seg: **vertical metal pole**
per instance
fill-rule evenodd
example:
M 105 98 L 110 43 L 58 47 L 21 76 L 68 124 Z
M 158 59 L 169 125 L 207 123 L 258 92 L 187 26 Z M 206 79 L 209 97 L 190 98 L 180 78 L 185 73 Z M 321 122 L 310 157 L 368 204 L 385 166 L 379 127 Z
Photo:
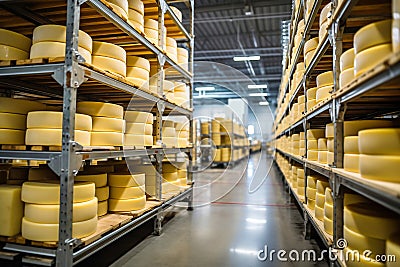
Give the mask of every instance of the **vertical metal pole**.
M 194 0 L 190 0 L 190 8 L 191 6 L 190 15 L 190 47 L 189 60 L 189 64 L 188 68 L 191 73 L 194 73 L 194 40 L 195 36 L 194 27 Z M 191 94 L 191 101 L 192 99 L 192 92 Z M 191 85 L 192 83 L 192 78 L 191 80 Z M 193 105 L 190 106 L 193 107 Z
M 164 51 L 164 37 L 165 35 L 164 20 L 166 9 L 166 4 L 164 0 L 158 0 L 158 44 L 162 51 L 163 49 Z M 158 61 L 157 68 L 157 90 L 159 95 L 163 96 L 163 81 L 165 77 L 164 68 L 165 61 L 165 57 L 164 54 L 160 53 L 157 57 Z
M 343 216 L 344 210 L 344 196 L 343 187 L 340 186 L 340 179 L 341 178 L 336 175 L 334 173 L 332 178 L 331 176 L 331 181 L 333 181 L 332 187 L 333 201 L 334 201 L 333 205 L 333 223 L 334 227 L 333 231 L 333 242 L 334 240 L 333 246 L 336 248 L 338 242 L 337 241 L 341 238 L 343 238 L 343 230 L 344 220 Z

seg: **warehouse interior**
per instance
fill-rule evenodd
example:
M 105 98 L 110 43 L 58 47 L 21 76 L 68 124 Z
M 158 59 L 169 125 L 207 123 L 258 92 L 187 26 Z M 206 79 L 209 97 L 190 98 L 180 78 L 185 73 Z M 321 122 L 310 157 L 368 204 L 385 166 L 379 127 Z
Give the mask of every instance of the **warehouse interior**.
M 395 0 L 107 0 L 0 0 L 0 266 L 288 266 L 389 267 L 400 266 L 400 1 Z

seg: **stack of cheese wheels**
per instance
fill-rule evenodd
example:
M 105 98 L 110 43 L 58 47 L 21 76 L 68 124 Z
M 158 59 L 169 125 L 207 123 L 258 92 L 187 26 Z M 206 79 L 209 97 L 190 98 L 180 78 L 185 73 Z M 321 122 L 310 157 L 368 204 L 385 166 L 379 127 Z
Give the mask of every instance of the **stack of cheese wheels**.
M 297 102 L 298 104 L 298 108 L 296 120 L 297 121 L 302 118 L 304 113 L 305 113 L 305 97 L 304 95 L 300 95 L 298 98 Z
M 170 120 L 163 120 L 162 138 L 163 144 L 170 148 L 173 147 L 178 147 L 177 137 L 174 121 Z
M 167 56 L 173 60 L 173 61 L 178 62 L 177 45 L 177 44 L 176 40 L 170 37 L 167 37 L 166 40 L 166 52 Z
M 27 120 L 27 129 L 25 139 L 26 145 L 53 146 L 62 146 L 62 131 L 63 113 L 54 111 L 34 111 L 28 113 Z M 92 119 L 90 116 L 82 114 L 75 114 L 75 123 L 74 140 L 83 146 L 89 146 L 91 143 L 91 136 L 90 132 L 92 129 Z
M 390 127 L 392 126 L 392 122 L 385 120 L 359 120 L 355 121 L 344 121 L 344 154 L 343 165 L 345 170 L 358 173 L 360 172 L 360 159 L 358 141 L 359 143 L 358 132 L 362 130 L 374 128 L 379 128 Z
M 66 26 L 56 25 L 42 25 L 35 28 L 33 32 L 32 45 L 30 52 L 30 59 L 43 58 L 55 58 L 59 57 L 61 58 L 65 57 L 66 41 Z M 91 55 L 92 51 L 92 40 L 90 36 L 86 33 L 80 30 L 79 29 L 78 47 L 78 51 L 80 55 L 84 58 L 86 62 L 90 64 L 92 61 Z
M 319 34 L 319 40 L 322 41 L 322 40 L 325 36 L 327 33 L 327 28 L 330 22 L 331 13 L 332 9 L 332 4 L 331 2 L 325 6 L 321 11 L 319 19 L 319 27 L 320 25 Z
M 221 126 L 221 125 L 220 121 L 224 119 L 221 118 L 215 118 L 211 120 L 211 131 L 214 132 L 220 132 Z
M 218 146 L 222 145 L 221 144 L 221 133 L 219 132 L 212 132 L 211 137 L 213 144 L 213 145 Z
M 186 70 L 188 70 L 189 60 L 189 54 L 188 50 L 184 48 L 178 47 L 177 50 L 177 62 L 180 66 Z
M 178 178 L 180 182 L 180 186 L 186 186 L 187 184 L 187 176 L 188 178 L 187 171 L 187 166 L 186 161 L 182 162 L 175 162 L 174 164 L 176 165 L 177 169 Z
M 231 155 L 231 148 L 229 147 L 227 148 L 225 147 L 221 149 L 221 161 L 224 162 L 228 162 L 230 161 L 232 156 Z
M 2 217 L 0 227 L 0 236 L 14 236 L 20 233 L 21 229 L 21 223 L 23 215 L 23 210 L 24 208 L 23 203 L 21 200 L 21 186 L 15 185 L 10 185 L 2 184 L 0 187 L 0 210 Z
M 77 102 L 77 110 L 78 112 L 92 116 L 93 122 L 93 128 L 91 134 L 91 146 L 123 146 L 123 135 L 125 124 L 123 119 L 123 107 L 115 104 L 99 102 Z
M 360 163 L 360 173 L 362 177 L 369 179 L 392 182 L 396 183 L 400 183 L 400 128 L 384 128 L 380 129 L 371 129 L 359 131 L 358 136 L 360 156 L 359 165 Z
M 352 203 L 354 204 L 345 205 L 344 210 L 344 237 L 348 244 L 348 249 L 362 251 L 369 250 L 372 252 L 371 259 L 375 258 L 375 255 L 384 255 L 386 251 L 386 240 L 398 231 L 398 226 L 400 223 L 400 218 L 394 213 L 375 203 Z M 351 260 L 346 263 L 349 266 L 369 266 L 366 264 L 353 264 Z M 385 266 L 385 263 L 371 262 L 375 264 L 371 266 Z M 365 261 L 370 260 L 364 258 Z
M 146 18 L 144 21 L 144 29 L 145 35 L 147 38 L 149 40 L 154 44 L 158 45 L 158 21 L 153 19 Z
M 299 153 L 299 141 L 300 143 L 299 138 L 300 138 L 299 134 L 294 134 L 291 136 L 292 146 L 292 153 L 293 155 L 297 155 L 298 157 Z
M 111 43 L 94 41 L 93 44 L 92 60 L 92 64 L 96 67 L 102 70 L 106 71 L 126 77 L 126 73 L 127 69 L 126 64 L 126 51 L 121 47 L 117 45 Z
M 157 173 L 156 168 L 150 163 L 145 164 L 139 163 L 137 163 L 129 167 L 132 170 L 146 174 L 145 175 L 145 189 L 146 193 L 152 196 L 155 196 L 156 192 L 155 188 L 157 179 L 156 181 Z
M 133 56 L 127 56 L 127 60 L 126 79 L 141 89 L 145 90 L 149 90 L 150 66 L 150 62 L 146 59 L 141 57 Z
M 163 92 L 167 100 L 173 103 L 175 103 L 174 83 L 175 82 L 167 81 L 169 80 L 164 80 L 163 83 Z
M 221 160 L 221 150 L 220 148 L 216 148 L 214 151 L 213 156 L 213 161 L 218 162 L 222 161 Z
M 323 222 L 324 218 L 325 197 L 326 188 L 330 187 L 329 186 L 329 182 L 323 178 L 322 179 L 318 179 L 316 186 L 317 192 L 316 194 L 315 209 L 314 208 L 316 218 L 320 221 Z
M 306 156 L 306 147 L 305 149 L 306 145 L 305 134 L 304 132 L 300 132 L 299 135 L 299 156 L 304 157 L 302 156 Z
M 115 212 L 125 212 L 139 210 L 144 208 L 146 203 L 145 188 L 145 173 L 113 173 L 108 175 L 108 183 L 110 187 L 110 196 L 108 202 L 108 210 Z
M 179 148 L 183 148 L 188 147 L 189 143 L 189 126 L 190 126 L 188 121 L 183 121 L 185 122 L 176 122 L 175 125 L 176 130 L 178 139 L 178 146 Z
M 112 10 L 120 16 L 126 21 L 128 20 L 128 0 L 107 0 L 108 4 L 111 6 Z
M 297 192 L 298 188 L 298 180 L 301 179 L 299 180 L 303 179 L 304 181 L 304 169 L 301 167 L 292 166 L 292 171 L 291 184 L 294 190 L 295 189 Z M 304 187 L 302 188 L 303 192 L 303 196 L 304 194 Z M 294 171 L 293 169 L 294 167 Z
M 60 185 L 57 180 L 53 183 L 35 182 L 25 182 L 22 187 L 21 195 L 21 199 L 25 204 L 24 218 L 22 220 L 22 236 L 28 240 L 48 242 L 54 242 L 58 240 L 59 219 L 60 197 Z M 73 205 L 72 234 L 73 238 L 82 238 L 93 234 L 97 228 L 97 212 L 98 204 L 95 194 L 95 184 L 88 182 L 78 182 L 74 184 L 73 193 Z
M 318 90 L 317 88 L 316 95 L 316 102 L 318 103 L 330 97 L 332 89 L 333 89 L 333 71 L 328 71 L 318 75 L 316 79 Z
M 178 169 L 176 164 L 174 163 L 165 162 L 162 166 L 162 174 L 163 178 L 162 193 L 170 193 L 174 191 L 179 190 L 180 182 L 178 175 Z
M 20 99 L 16 99 L 3 97 L 0 97 L 0 144 L 5 145 L 25 145 L 26 116 L 26 113 L 37 110 L 42 110 L 46 108 L 44 104 L 37 102 Z
M 307 185 L 306 190 L 307 206 L 312 210 L 314 210 L 315 206 L 316 196 L 316 190 L 317 192 L 316 186 L 318 179 L 321 179 L 320 176 L 316 175 L 311 175 L 307 176 Z
M 177 8 L 173 6 L 170 6 L 170 8 L 174 14 L 178 19 L 181 23 L 182 21 L 182 12 Z
M 400 257 L 400 233 L 398 232 L 396 233 L 391 235 L 386 241 L 386 255 L 395 255 L 396 259 L 399 259 Z M 395 266 L 399 264 L 395 262 L 389 262 L 389 260 L 386 264 L 387 267 L 397 267 Z
M 0 28 L 0 60 L 21 60 L 28 59 L 31 45 L 31 39 L 21 34 L 8 30 Z
M 318 87 L 313 87 L 315 88 L 311 88 L 307 89 L 306 93 L 307 97 L 307 103 L 306 101 L 307 107 L 307 112 L 309 112 L 316 104 L 317 103 L 316 98 L 316 93 L 318 89 Z
M 204 135 L 209 135 L 210 133 L 210 122 L 207 121 L 203 122 L 205 121 L 201 122 L 201 134 Z
M 333 198 L 332 191 L 330 187 L 326 187 L 325 189 L 324 215 L 323 217 L 324 229 L 325 232 L 331 235 L 333 235 L 333 220 L 334 216 L 333 207 Z
M 364 73 L 373 68 L 380 63 L 389 57 L 392 52 L 392 41 L 391 36 L 392 24 L 392 20 L 386 20 L 373 23 L 365 26 L 355 33 L 354 38 L 354 51 L 355 55 L 354 62 L 354 75 L 356 78 L 360 76 Z
M 298 188 L 297 187 L 297 166 L 293 165 L 290 166 L 290 171 L 287 177 L 285 177 L 287 181 L 292 187 L 294 189 Z M 295 184 L 296 182 L 296 186 Z
M 304 197 L 305 195 L 305 176 L 304 169 L 300 167 L 298 167 L 297 170 L 296 175 L 297 173 L 297 179 L 292 181 L 294 182 L 292 183 L 296 183 L 295 184 L 294 188 L 297 188 L 297 194 Z
M 325 133 L 325 129 L 311 129 L 307 130 L 307 159 L 313 161 L 318 161 L 318 139 L 323 138 L 324 138 Z
M 128 23 L 132 25 L 136 30 L 143 33 L 144 31 L 144 5 L 142 1 L 140 0 L 128 0 Z
M 327 141 L 327 151 L 328 149 L 327 156 L 327 163 L 329 164 L 333 164 L 334 160 L 334 127 L 333 123 L 330 123 L 326 125 L 325 130 L 325 137 Z
M 323 164 L 327 164 L 328 163 L 327 158 L 327 151 L 328 153 L 327 146 L 327 139 L 325 138 L 318 138 L 318 162 Z
M 340 58 L 340 73 L 341 71 L 339 78 L 339 88 L 342 88 L 351 82 L 354 78 L 354 58 L 355 56 L 353 47 L 342 54 Z
M 176 104 L 183 107 L 188 108 L 190 103 L 190 95 L 189 88 L 185 83 L 179 82 L 175 82 L 174 85 L 174 99 Z
M 318 36 L 307 41 L 304 46 L 304 62 L 306 67 L 308 67 L 309 66 L 311 61 L 314 56 L 317 46 L 318 48 L 318 43 L 319 41 Z
M 97 215 L 100 216 L 107 214 L 108 207 L 108 203 L 107 201 L 109 197 L 109 186 L 107 186 L 107 173 L 91 174 L 82 173 L 82 174 L 77 175 L 74 180 L 77 181 L 87 182 L 91 182 L 95 184 L 95 195 L 97 199 L 98 203 L 98 206 Z
M 153 121 L 154 117 L 152 113 L 136 111 L 129 111 L 129 110 L 125 112 L 125 119 L 126 123 L 124 145 L 127 146 L 141 146 L 139 147 L 148 146 L 153 146 L 153 136 L 152 138 L 153 130 Z
M 289 121 L 291 124 L 295 122 L 296 121 L 296 117 L 298 112 L 298 103 L 294 103 L 290 111 L 289 116 Z

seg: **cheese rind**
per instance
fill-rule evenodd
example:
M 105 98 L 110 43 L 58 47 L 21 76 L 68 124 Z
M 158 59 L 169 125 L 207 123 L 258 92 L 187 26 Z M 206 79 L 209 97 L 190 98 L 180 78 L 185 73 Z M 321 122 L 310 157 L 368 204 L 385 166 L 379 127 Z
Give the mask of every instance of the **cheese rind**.
M 107 200 L 105 201 L 99 201 L 98 203 L 98 207 L 97 216 L 99 217 L 107 214 L 108 210 L 108 202 Z
M 325 200 L 327 204 L 332 205 L 333 205 L 333 202 L 332 191 L 330 187 L 326 187 L 325 192 Z
M 125 132 L 127 134 L 146 135 L 152 135 L 153 130 L 153 126 L 152 124 L 144 123 L 126 123 L 126 127 Z
M 122 119 L 123 117 L 124 112 L 123 111 L 123 107 L 119 105 L 109 103 L 99 102 L 82 101 L 77 103 L 77 112 L 84 114 L 87 114 L 91 116 L 101 117 L 105 117 L 118 118 Z
M 110 198 L 113 199 L 128 199 L 139 198 L 145 196 L 145 186 L 138 186 L 136 187 L 111 187 L 110 190 Z
M 47 129 L 62 129 L 63 113 L 54 111 L 34 111 L 28 113 L 27 120 L 27 128 L 32 129 L 36 128 Z M 75 130 L 88 131 L 92 131 L 92 120 L 91 116 L 83 114 L 75 114 Z
M 149 73 L 150 71 L 150 61 L 145 58 L 136 56 L 128 55 L 127 58 L 127 66 L 130 67 L 138 67 L 148 71 Z
M 0 112 L 9 113 L 21 114 L 25 114 L 25 115 L 29 112 L 39 110 L 45 110 L 47 106 L 39 102 L 22 99 L 18 99 L 5 97 L 0 97 Z
M 25 130 L 26 128 L 26 115 L 10 113 L 1 113 L 0 111 L 0 129 L 6 129 Z
M 360 154 L 379 155 L 400 155 L 400 128 L 383 128 L 381 129 L 374 129 L 362 130 L 358 132 L 359 136 L 358 143 L 360 146 Z
M 28 145 L 51 146 L 62 146 L 62 129 L 27 129 L 25 137 L 25 144 Z M 91 135 L 89 131 L 85 131 L 75 130 L 74 132 L 75 136 L 74 140 L 83 146 L 89 146 L 91 142 Z
M 13 185 L 8 185 L 2 184 L 0 187 L 0 214 L 1 212 L 0 221 L 0 236 L 14 236 L 20 233 L 21 229 L 21 222 L 23 215 L 23 203 L 21 200 L 21 186 Z
M 388 20 L 385 20 L 369 24 L 365 26 L 358 30 L 354 36 L 354 50 L 356 55 L 365 50 L 372 47 L 391 42 L 392 19 Z
M 368 250 L 372 251 L 373 256 L 374 255 L 381 255 L 385 253 L 385 240 L 369 237 L 358 233 L 354 231 L 353 231 L 344 225 L 344 238 L 345 238 L 347 242 L 349 247 L 359 250 L 361 252 Z
M 133 111 L 127 110 L 124 115 L 124 119 L 128 122 L 137 123 L 147 123 L 152 124 L 153 122 L 153 118 L 154 118 L 153 114 L 148 112 Z
M 16 32 L 5 29 L 0 29 L 0 44 L 2 45 L 14 47 L 18 49 L 22 50 L 28 53 L 30 49 L 31 45 L 31 39 L 23 35 Z
M 357 136 L 347 136 L 345 137 L 344 138 L 344 153 L 347 154 L 358 154 L 360 153 L 359 148 L 359 137 Z
M 96 188 L 101 187 L 105 187 L 107 184 L 107 173 L 103 173 L 101 174 L 83 174 L 75 176 L 74 180 L 77 181 L 88 182 L 92 182 L 94 183 Z
M 152 146 L 153 144 L 153 137 L 152 135 L 134 134 L 125 134 L 124 142 L 124 146 Z
M 144 5 L 142 1 L 140 0 L 128 0 L 128 5 L 130 9 L 133 9 L 137 11 L 143 15 L 144 15 Z
M 345 121 L 344 124 L 344 136 L 357 136 L 359 131 L 367 129 L 380 128 L 387 128 L 393 126 L 393 122 L 386 120 L 357 120 L 353 121 Z
M 125 62 L 122 61 L 114 58 L 102 56 L 92 56 L 92 65 L 100 69 L 121 75 L 126 78 L 126 66 Z
M 388 43 L 369 48 L 357 54 L 356 53 L 354 64 L 354 76 L 357 77 L 361 76 L 364 73 L 370 70 L 389 57 L 392 53 L 392 43 Z
M 127 77 L 131 77 L 138 78 L 144 80 L 149 80 L 149 72 L 146 70 L 142 68 L 138 67 L 127 67 L 126 74 Z
M 32 45 L 30 52 L 29 58 L 31 59 L 50 58 L 64 58 L 65 56 L 65 51 L 66 47 L 65 43 L 55 42 L 40 42 Z M 92 60 L 90 51 L 84 48 L 80 47 L 78 47 L 78 51 L 80 55 L 84 58 L 87 63 L 91 64 Z
M 333 235 L 333 220 L 328 218 L 325 215 L 324 217 L 324 228 L 325 232 L 331 235 Z
M 316 198 L 316 194 L 317 190 L 313 188 L 307 187 L 306 191 L 307 197 L 310 201 L 311 198 L 311 200 L 315 200 Z
M 369 155 L 361 154 L 359 159 L 360 173 L 362 177 L 369 179 L 398 183 L 400 183 L 399 172 L 400 174 L 400 155 L 388 155 L 390 156 L 382 155 Z
M 316 93 L 316 101 L 317 103 L 322 101 L 330 97 L 331 95 L 331 91 L 333 90 L 333 86 L 331 85 L 327 85 L 329 86 L 319 87 Z
M 313 161 L 318 161 L 318 151 L 316 150 L 307 150 L 307 159 Z
M 318 37 L 314 37 L 316 38 L 313 38 L 307 41 L 304 46 L 304 55 L 305 55 L 309 52 L 316 49 L 318 45 L 319 41 Z
M 360 155 L 358 154 L 344 154 L 343 166 L 344 170 L 352 172 L 359 173 L 360 171 Z
M 317 192 L 316 197 L 316 207 L 319 207 L 323 209 L 324 208 L 325 198 L 325 194 L 321 194 Z
M 307 130 L 307 140 L 316 140 L 320 138 L 324 138 L 325 133 L 325 129 L 311 129 Z
M 342 72 L 348 69 L 353 68 L 354 64 L 354 56 L 355 58 L 354 48 L 351 48 L 342 53 L 342 54 L 340 57 L 340 68 L 341 72 Z
M 146 198 L 144 195 L 143 197 L 134 199 L 109 199 L 108 202 L 108 209 L 111 211 L 130 211 L 139 210 L 144 208 L 146 203 Z
M 95 195 L 98 200 L 98 201 L 100 205 L 100 202 L 106 201 L 109 197 L 109 186 L 105 186 L 103 187 L 97 187 L 95 191 Z
M 143 173 L 134 173 L 130 174 L 109 174 L 108 181 L 108 185 L 112 187 L 128 187 L 143 186 L 145 183 L 145 174 Z
M 325 181 L 321 179 L 319 179 L 316 184 L 317 193 L 321 194 L 325 194 L 326 188 L 330 186 L 329 183 L 329 181 Z
M 325 151 L 318 151 L 318 162 L 323 164 L 327 164 L 327 153 L 329 152 Z
M 121 133 L 124 132 L 125 125 L 125 121 L 122 119 L 115 118 L 101 117 L 93 117 L 93 127 L 92 131 L 95 132 L 117 132 Z
M 1 44 L 0 45 L 0 60 L 21 60 L 28 59 L 29 57 L 29 53 L 25 51 L 14 47 Z
M 329 203 L 325 202 L 324 207 L 324 216 L 328 218 L 329 219 L 333 220 L 333 205 L 331 204 L 327 204 Z
M 348 68 L 340 73 L 339 80 L 339 88 L 343 88 L 344 87 L 351 82 L 354 78 L 354 68 Z
M 324 213 L 324 209 L 320 207 L 316 206 L 314 208 L 315 216 L 319 221 L 323 221 Z

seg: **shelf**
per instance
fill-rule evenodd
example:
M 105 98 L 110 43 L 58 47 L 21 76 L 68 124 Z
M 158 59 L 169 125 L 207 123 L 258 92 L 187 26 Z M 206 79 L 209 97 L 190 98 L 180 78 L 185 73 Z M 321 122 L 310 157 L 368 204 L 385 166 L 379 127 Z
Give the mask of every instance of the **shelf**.
M 305 159 L 304 158 L 305 166 L 305 167 L 310 169 L 328 178 L 330 177 L 332 172 L 332 168 L 327 164 L 323 164 L 316 161 L 312 161 Z
M 328 112 L 332 104 L 332 99 L 330 98 L 319 103 L 308 112 L 307 112 L 305 116 L 307 120 L 311 120 L 318 117 L 322 117 L 326 118 L 327 117 L 330 121 L 330 116 L 329 112 Z
M 333 236 L 329 234 L 324 231 L 324 223 L 316 218 L 313 211 L 306 205 L 308 204 L 304 204 L 303 207 L 305 212 L 306 212 L 308 219 L 314 227 L 314 228 L 322 240 L 326 248 L 328 248 L 332 246 L 333 242 Z
M 294 155 L 292 155 L 283 151 L 279 149 L 276 149 L 278 152 L 301 164 L 304 164 L 304 159 L 302 157 Z
M 306 77 L 310 76 L 310 75 L 314 70 L 325 54 L 328 49 L 330 45 L 328 34 L 327 32 L 322 40 L 319 41 L 319 44 L 313 57 L 310 63 L 306 68 L 304 75 Z

